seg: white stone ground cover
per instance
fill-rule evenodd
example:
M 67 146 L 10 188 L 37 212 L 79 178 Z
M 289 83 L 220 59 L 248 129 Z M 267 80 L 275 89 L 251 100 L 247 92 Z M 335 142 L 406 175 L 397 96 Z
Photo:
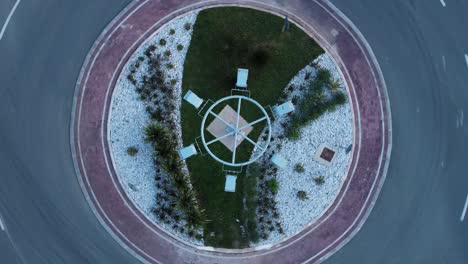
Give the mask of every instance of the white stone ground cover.
M 150 219 L 166 229 L 172 234 L 195 244 L 202 245 L 203 241 L 192 239 L 185 235 L 172 231 L 172 226 L 159 221 L 151 211 L 156 204 L 155 196 L 159 191 L 156 186 L 155 175 L 155 169 L 152 156 L 153 150 L 152 146 L 144 142 L 143 131 L 150 119 L 145 109 L 146 105 L 140 100 L 133 84 L 126 78 L 132 65 L 137 61 L 138 57 L 143 56 L 146 49 L 151 45 L 157 46 L 156 53 L 160 54 L 167 50 L 172 52 L 168 62 L 174 65 L 173 69 L 167 69 L 166 73 L 169 79 L 176 79 L 178 83 L 174 86 L 177 100 L 177 106 L 173 117 L 180 123 L 181 83 L 182 85 L 183 67 L 186 54 L 191 41 L 192 31 L 198 12 L 192 12 L 180 17 L 176 18 L 156 31 L 143 45 L 139 47 L 125 66 L 118 80 L 113 92 L 108 124 L 108 137 L 113 164 L 121 184 L 129 196 L 141 211 L 145 213 Z M 138 150 L 137 155 L 133 157 L 127 154 L 127 147 L 135 146 Z M 144 67 L 136 73 L 135 80 L 141 81 L 142 76 L 137 74 L 144 71 Z M 162 37 L 168 42 L 162 49 L 159 43 Z M 187 23 L 192 24 L 192 29 L 187 30 L 183 27 Z M 184 45 L 181 51 L 176 49 L 179 44 Z M 177 134 L 181 143 L 180 125 Z M 174 35 L 170 34 L 171 29 L 175 30 Z
M 293 141 L 286 138 L 281 142 L 281 148 L 276 152 L 288 160 L 288 168 L 278 170 L 277 179 L 279 183 L 279 189 L 275 198 L 281 221 L 284 231 L 284 235 L 276 231 L 270 233 L 268 240 L 258 242 L 255 246 L 275 243 L 297 233 L 323 215 L 336 198 L 345 179 L 352 152 L 346 153 L 346 149 L 353 143 L 353 118 L 350 104 L 348 102 L 333 111 L 324 113 L 321 117 L 301 129 L 301 139 Z M 313 160 L 314 153 L 323 142 L 337 151 L 332 166 L 328 167 Z M 333 61 L 329 55 L 323 54 L 314 61 L 321 67 L 329 70 L 333 78 L 339 81 L 343 91 L 347 94 L 342 78 Z M 304 77 L 307 72 L 311 72 L 315 77 L 315 69 L 308 65 L 297 74 L 290 82 L 287 87 L 292 84 L 297 87 L 305 83 Z M 283 119 L 277 119 L 272 124 L 272 131 L 282 131 L 280 123 Z M 297 198 L 297 193 L 300 189 L 308 194 L 309 199 L 303 201 Z M 320 186 L 314 183 L 313 178 L 324 175 L 325 183 Z M 298 163 L 302 163 L 305 169 L 303 173 L 296 172 L 293 167 Z M 301 92 L 295 91 L 287 97 L 290 99 Z
M 332 112 L 328 112 L 307 126 L 302 129 L 302 137 L 296 141 L 283 140 L 281 149 L 278 153 L 286 157 L 289 162 L 288 168 L 279 170 L 277 176 L 280 186 L 276 199 L 285 235 L 274 231 L 266 241 L 260 241 L 257 245 L 277 242 L 298 232 L 308 224 L 319 218 L 334 201 L 343 183 L 350 159 L 351 152 L 346 154 L 345 149 L 352 144 L 353 133 L 351 108 L 348 102 Z M 149 45 L 159 46 L 159 41 L 162 37 L 168 41 L 163 49 L 157 49 L 158 54 L 168 49 L 171 53 L 169 61 L 174 65 L 174 69 L 167 69 L 168 78 L 178 80 L 175 89 L 177 101 L 177 107 L 173 117 L 180 122 L 181 87 L 185 57 L 190 43 L 192 30 L 187 31 L 183 26 L 187 23 L 194 24 L 198 12 L 193 12 L 176 19 L 165 25 L 156 32 L 135 53 L 124 68 L 119 78 L 113 94 L 108 128 L 110 151 L 112 156 L 112 160 L 121 184 L 134 203 L 153 221 L 157 223 L 176 236 L 198 245 L 202 245 L 204 241 L 198 241 L 171 230 L 171 226 L 160 222 L 150 210 L 156 205 L 155 197 L 159 191 L 155 185 L 155 170 L 152 156 L 153 148 L 143 140 L 143 130 L 150 119 L 145 109 L 145 105 L 139 98 L 134 86 L 126 77 L 130 70 L 130 65 L 134 64 L 139 56 L 144 56 L 144 52 Z M 312 158 L 315 151 L 322 142 L 338 150 L 332 167 L 327 167 L 316 162 Z M 334 78 L 340 81 L 344 87 L 341 77 L 332 59 L 327 55 L 322 55 L 315 61 L 320 66 L 329 70 Z M 292 79 L 290 83 L 299 86 L 304 82 L 304 76 L 306 72 L 315 72 L 311 66 L 307 66 Z M 310 199 L 303 201 L 299 200 L 296 196 L 298 190 L 306 191 Z M 294 171 L 294 165 L 299 162 L 304 163 L 305 173 L 298 173 Z M 138 154 L 133 157 L 127 154 L 127 148 L 132 146 L 138 147 Z M 324 176 L 326 182 L 318 187 L 313 181 L 313 177 Z M 280 120 L 272 122 L 273 130 L 280 127 Z M 185 46 L 181 52 L 176 49 L 179 43 Z M 137 71 L 136 79 L 141 82 L 141 77 Z M 169 30 L 174 28 L 175 34 L 171 35 Z M 176 135 L 181 136 L 179 128 Z M 295 96 L 294 92 L 289 97 Z

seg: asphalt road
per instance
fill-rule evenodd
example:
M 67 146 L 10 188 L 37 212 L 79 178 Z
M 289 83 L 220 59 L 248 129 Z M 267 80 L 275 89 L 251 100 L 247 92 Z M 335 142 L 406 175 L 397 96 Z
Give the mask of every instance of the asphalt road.
M 445 0 L 446 8 L 437 0 L 363 0 L 359 1 L 333 0 L 335 4 L 355 23 L 369 42 L 381 66 L 386 81 L 392 108 L 393 134 L 393 147 L 392 158 L 386 181 L 376 205 L 360 232 L 348 244 L 325 263 L 468 263 L 468 217 L 461 223 L 460 217 L 468 191 L 468 124 L 463 125 L 463 113 L 468 111 L 468 67 L 463 54 L 468 53 L 468 15 L 468 1 Z M 75 83 L 86 54 L 101 31 L 129 1 L 118 0 L 42 1 L 23 0 L 19 5 L 0 44 L 0 217 L 6 231 L 0 231 L 0 263 L 132 263 L 136 261 L 111 238 L 94 217 L 82 194 L 73 169 L 69 140 L 70 114 Z M 3 0 L 0 4 L 0 27 L 4 21 L 15 1 Z

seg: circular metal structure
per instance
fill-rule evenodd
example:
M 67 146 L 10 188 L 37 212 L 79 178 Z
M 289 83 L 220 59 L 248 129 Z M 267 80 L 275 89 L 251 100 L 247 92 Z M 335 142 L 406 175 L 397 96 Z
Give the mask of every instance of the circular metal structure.
M 204 115 L 201 124 L 201 136 L 202 142 L 205 148 L 210 155 L 212 157 L 217 161 L 225 165 L 236 167 L 246 166 L 258 160 L 265 152 L 270 142 L 271 134 L 271 121 L 264 107 L 254 100 L 248 97 L 239 95 L 232 95 L 223 98 L 213 103 Z M 232 136 L 234 138 L 233 142 L 232 157 L 231 161 L 227 161 L 220 158 L 210 150 L 209 145 Z M 244 134 L 243 130 L 248 127 L 252 126 L 265 120 L 267 124 L 267 138 L 265 146 L 259 146 L 258 141 L 254 141 Z M 240 114 L 241 113 L 242 101 L 246 101 L 253 104 L 262 111 L 263 116 L 243 126 L 239 126 Z M 215 136 L 215 138 L 207 142 L 205 135 L 205 125 L 207 118 L 212 115 L 226 125 L 226 133 L 220 136 Z M 257 147 L 261 151 L 259 152 L 248 160 L 244 162 L 236 162 L 236 153 L 238 137 L 242 137 L 243 138 L 254 146 L 254 152 Z M 237 100 L 236 122 L 231 123 L 212 111 L 217 106 L 229 100 Z

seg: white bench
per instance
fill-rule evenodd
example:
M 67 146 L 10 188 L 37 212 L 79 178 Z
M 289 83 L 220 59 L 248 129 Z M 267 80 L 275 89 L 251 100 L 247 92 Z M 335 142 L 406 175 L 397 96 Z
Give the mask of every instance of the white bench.
M 191 104 L 197 109 L 200 107 L 203 102 L 203 100 L 190 90 L 185 94 L 186 95 L 182 98 L 186 101 Z

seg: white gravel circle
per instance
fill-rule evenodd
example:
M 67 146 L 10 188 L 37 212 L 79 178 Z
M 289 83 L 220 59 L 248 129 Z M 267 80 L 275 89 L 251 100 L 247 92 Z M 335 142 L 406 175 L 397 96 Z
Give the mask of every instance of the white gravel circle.
M 278 153 L 288 159 L 289 167 L 278 171 L 277 177 L 280 187 L 275 198 L 280 216 L 280 220 L 284 229 L 284 235 L 273 231 L 267 240 L 261 241 L 255 245 L 273 244 L 299 232 L 308 224 L 319 218 L 334 201 L 345 179 L 352 152 L 346 153 L 345 149 L 353 143 L 353 116 L 349 102 L 333 111 L 326 113 L 318 119 L 302 129 L 302 137 L 296 141 L 284 140 Z M 184 62 L 187 50 L 190 44 L 192 30 L 187 31 L 183 26 L 187 23 L 194 24 L 198 13 L 195 11 L 174 19 L 154 33 L 142 46 L 138 48 L 124 68 L 113 92 L 108 123 L 108 138 L 112 162 L 122 186 L 136 206 L 150 219 L 174 235 L 188 242 L 198 245 L 203 245 L 203 241 L 197 241 L 172 230 L 171 226 L 160 222 L 151 211 L 156 204 L 155 196 L 159 191 L 156 186 L 155 175 L 155 169 L 152 156 L 153 148 L 143 140 L 143 129 L 151 119 L 145 109 L 146 105 L 139 98 L 134 86 L 126 77 L 130 70 L 130 66 L 136 62 L 139 56 L 144 56 L 144 52 L 148 46 L 153 44 L 159 46 L 159 41 L 162 37 L 168 41 L 163 50 L 171 50 L 170 62 L 174 65 L 174 69 L 168 69 L 167 74 L 170 78 L 179 80 L 175 86 L 177 97 L 177 108 L 174 114 L 176 119 L 180 122 L 181 88 Z M 312 158 L 315 151 L 323 142 L 337 150 L 333 166 L 327 167 L 316 162 Z M 315 60 L 318 65 L 329 70 L 334 78 L 344 84 L 335 64 L 329 55 L 324 54 Z M 301 85 L 304 81 L 304 74 L 315 70 L 310 66 L 306 66 L 291 80 L 290 84 Z M 299 200 L 296 196 L 299 190 L 306 191 L 310 199 L 303 201 Z M 313 177 L 324 176 L 326 182 L 318 187 L 313 181 Z M 294 172 L 295 163 L 304 163 L 305 173 Z M 135 146 L 138 150 L 137 155 L 133 157 L 127 154 L 127 147 Z M 176 49 L 179 43 L 185 46 L 181 52 Z M 272 127 L 280 126 L 279 122 L 275 121 Z M 172 36 L 169 32 L 172 28 L 176 31 Z M 137 81 L 142 76 L 136 76 Z M 180 131 L 177 131 L 180 139 Z

